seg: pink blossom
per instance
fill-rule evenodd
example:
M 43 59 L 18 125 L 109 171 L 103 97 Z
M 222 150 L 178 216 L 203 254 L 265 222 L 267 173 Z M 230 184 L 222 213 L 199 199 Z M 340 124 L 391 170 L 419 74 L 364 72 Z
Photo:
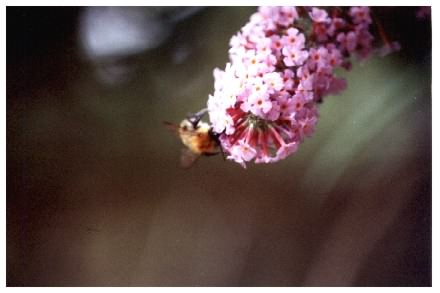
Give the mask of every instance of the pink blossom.
M 369 7 L 351 7 L 349 13 L 352 18 L 353 22 L 353 23 L 358 24 L 362 23 L 367 24 L 371 24 L 372 20 L 371 21 L 370 11 Z
M 253 147 L 243 140 L 239 140 L 238 143 L 231 147 L 230 152 L 230 156 L 236 160 L 237 161 L 243 163 L 252 160 L 255 156 L 257 152 L 256 151 Z
M 301 50 L 295 47 L 287 47 L 287 46 L 282 49 L 282 53 L 285 57 L 283 59 L 284 64 L 288 67 L 295 66 L 301 66 L 305 61 L 308 57 L 309 53 L 305 50 Z
M 292 114 L 296 113 L 295 112 L 296 105 L 295 104 L 295 100 L 291 98 L 291 97 L 288 93 L 284 92 L 279 95 L 277 99 L 279 107 L 280 115 L 283 118 L 290 119 Z
M 324 23 L 329 23 L 330 21 L 330 17 L 329 19 L 328 14 L 325 10 L 316 8 L 317 7 L 313 7 L 311 12 L 309 12 L 309 15 L 311 19 L 315 22 L 319 23 L 323 22 Z
M 282 38 L 282 42 L 284 46 L 289 47 L 296 47 L 294 48 L 300 49 L 304 48 L 305 40 L 304 34 L 300 33 L 298 29 L 294 28 L 289 28 L 286 32 L 286 33 Z
M 260 7 L 259 12 L 262 16 L 264 18 L 274 22 L 277 25 L 286 27 L 290 25 L 298 18 L 298 14 L 295 7 Z
M 320 47 L 318 48 L 311 48 L 309 52 L 310 56 L 309 66 L 313 69 L 314 68 L 319 69 L 328 65 L 328 50 L 324 47 Z
M 333 47 L 330 51 L 327 57 L 329 65 L 333 67 L 337 67 L 341 65 L 342 63 L 342 56 L 341 52 L 337 48 Z
M 285 69 L 282 74 L 283 84 L 285 90 L 288 91 L 293 90 L 295 83 L 294 84 L 294 79 L 295 75 L 293 71 L 289 69 Z
M 330 26 L 328 26 L 327 33 L 328 35 L 333 37 L 337 31 L 338 31 L 346 27 L 347 23 L 344 19 L 337 17 L 335 17 L 331 19 Z
M 226 134 L 231 134 L 235 132 L 233 121 L 231 117 L 222 112 L 216 111 L 218 112 L 211 112 L 211 120 L 214 126 L 214 131 L 226 132 L 224 133 Z
M 313 24 L 313 32 L 315 37 L 317 41 L 321 42 L 325 42 L 328 41 L 330 33 L 329 32 L 329 28 L 327 24 L 322 22 L 316 22 L 314 23 Z
M 249 111 L 257 116 L 261 117 L 265 117 L 265 114 L 269 112 L 270 111 L 272 107 L 272 103 L 267 93 L 253 93 L 249 96 L 248 100 L 249 108 L 248 112 Z
M 281 50 L 283 47 L 284 43 L 279 35 L 274 35 L 270 37 L 271 41 L 271 48 L 273 52 L 274 52 L 276 56 L 279 56 L 281 54 Z
M 272 40 L 269 38 L 261 38 L 257 44 L 256 45 L 256 49 L 258 53 L 262 56 L 266 56 L 270 54 L 271 54 L 272 50 L 271 45 L 272 47 Z
M 292 24 L 297 18 L 298 20 L 298 14 L 296 8 L 297 7 L 289 6 L 282 6 L 280 9 L 280 15 L 285 18 L 286 24 L 286 26 L 288 26 Z
M 279 159 L 283 159 L 285 158 L 292 153 L 297 151 L 298 147 L 298 143 L 297 142 L 293 142 L 291 143 L 283 144 L 277 151 L 276 157 Z
M 357 41 L 357 36 L 355 32 L 352 31 L 347 33 L 342 33 L 342 32 L 337 35 L 337 40 L 340 44 L 341 45 L 341 49 L 345 49 L 347 51 L 351 53 L 352 52 L 356 49 Z
M 364 59 L 368 57 L 372 51 L 371 47 L 372 48 L 373 37 L 371 33 L 361 25 L 360 25 L 355 28 L 355 30 L 357 35 L 357 39 L 359 50 L 358 48 L 357 55 L 360 57 Z
M 335 78 L 331 79 L 328 89 L 326 90 L 326 94 L 331 94 L 336 95 L 340 93 L 347 88 L 347 83 L 345 79 L 343 78 Z
M 264 83 L 268 86 L 268 92 L 270 93 L 274 93 L 275 91 L 279 91 L 284 87 L 283 80 L 280 73 L 276 72 L 272 72 L 264 74 L 263 79 Z
M 260 7 L 250 20 L 230 41 L 230 60 L 224 71 L 218 69 L 214 70 L 214 94 L 209 96 L 208 109 L 213 131 L 218 133 L 221 145 L 228 158 L 245 167 L 247 162 L 270 163 L 284 159 L 296 151 L 305 137 L 312 135 L 319 117 L 318 104 L 326 95 L 338 93 L 346 88 L 346 80 L 336 77 L 334 72 L 337 67 L 349 68 L 351 55 L 366 57 L 371 52 L 372 36 L 369 31 L 371 20 L 368 7 L 351 8 L 347 14 L 329 16 L 325 9 L 311 8 L 307 21 L 311 23 L 311 30 L 306 30 L 301 25 L 296 7 Z
M 278 102 L 278 101 L 274 100 L 276 101 L 272 101 L 271 109 L 270 110 L 266 115 L 265 119 L 268 121 L 276 121 L 280 116 L 280 106 Z

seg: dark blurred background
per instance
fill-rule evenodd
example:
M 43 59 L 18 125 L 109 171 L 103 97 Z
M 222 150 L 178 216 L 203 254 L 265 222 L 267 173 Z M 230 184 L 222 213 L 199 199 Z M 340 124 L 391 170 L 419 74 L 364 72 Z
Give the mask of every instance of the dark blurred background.
M 356 63 L 352 72 L 339 72 L 348 78 L 349 89 L 339 96 L 328 97 L 320 107 L 321 117 L 315 134 L 301 145 L 298 152 L 284 161 L 270 165 L 249 165 L 247 169 L 218 157 L 202 158 L 189 170 L 179 169 L 180 141 L 162 127 L 162 120 L 178 122 L 189 112 L 203 108 L 213 88 L 212 69 L 225 67 L 229 38 L 245 24 L 255 7 L 82 7 L 7 7 L 7 286 L 431 286 L 431 18 L 416 19 L 417 7 L 375 7 L 374 11 L 391 38 L 401 42 L 402 50 L 384 58 L 374 57 L 361 64 Z

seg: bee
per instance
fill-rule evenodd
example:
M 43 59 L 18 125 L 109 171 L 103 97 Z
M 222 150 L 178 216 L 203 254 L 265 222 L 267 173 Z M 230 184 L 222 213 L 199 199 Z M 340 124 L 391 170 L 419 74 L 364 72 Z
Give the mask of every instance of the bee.
M 210 156 L 222 154 L 224 159 L 224 154 L 219 141 L 218 134 L 213 131 L 211 126 L 208 123 L 201 121 L 202 117 L 206 114 L 207 110 L 206 108 L 194 114 L 191 113 L 178 125 L 165 121 L 163 122 L 165 126 L 179 137 L 185 146 L 186 147 L 181 150 L 180 163 L 183 168 L 189 168 L 202 156 Z

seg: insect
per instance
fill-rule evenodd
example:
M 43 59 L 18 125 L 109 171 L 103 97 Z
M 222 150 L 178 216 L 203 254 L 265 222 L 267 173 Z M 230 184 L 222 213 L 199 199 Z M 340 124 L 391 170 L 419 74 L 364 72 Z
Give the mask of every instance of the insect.
M 194 114 L 188 114 L 186 118 L 178 125 L 165 121 L 163 122 L 166 127 L 177 135 L 185 146 L 182 150 L 180 160 L 181 166 L 184 168 L 189 168 L 202 156 L 212 156 L 221 153 L 224 155 L 218 138 L 218 134 L 214 132 L 208 123 L 201 121 L 202 117 L 206 114 L 207 110 L 206 108 Z

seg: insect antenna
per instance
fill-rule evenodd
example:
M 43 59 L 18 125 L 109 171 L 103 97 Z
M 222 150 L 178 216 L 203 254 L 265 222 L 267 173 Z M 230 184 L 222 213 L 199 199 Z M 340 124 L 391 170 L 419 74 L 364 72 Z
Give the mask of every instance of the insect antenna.
M 205 108 L 196 113 L 189 113 L 186 118 L 193 126 L 195 130 L 196 129 L 198 128 L 198 125 L 203 116 L 209 111 L 207 110 L 209 109 Z
M 165 127 L 172 132 L 176 134 L 178 133 L 179 126 L 173 123 L 166 121 L 164 121 L 162 122 Z

